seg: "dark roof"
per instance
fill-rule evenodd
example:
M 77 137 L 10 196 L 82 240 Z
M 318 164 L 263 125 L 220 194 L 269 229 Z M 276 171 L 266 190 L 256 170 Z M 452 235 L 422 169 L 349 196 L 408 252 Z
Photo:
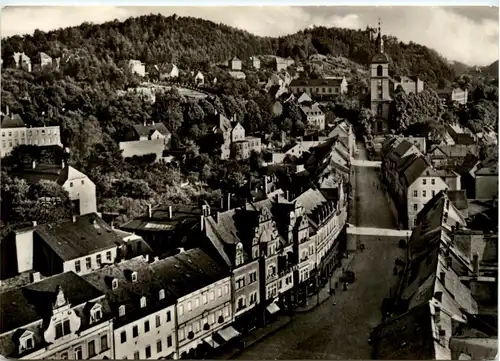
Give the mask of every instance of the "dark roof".
M 0 311 L 0 333 L 4 333 L 40 320 L 45 317 L 48 316 L 46 312 L 51 310 L 52 303 L 55 299 L 57 286 L 61 286 L 67 300 L 74 306 L 79 305 L 100 297 L 104 294 L 94 287 L 82 278 L 72 272 L 67 272 L 44 279 L 39 282 L 0 293 L 1 304 Z
M 110 249 L 124 243 L 121 239 L 96 213 L 91 213 L 82 216 L 76 217 L 75 222 L 70 221 L 53 224 L 48 224 L 37 226 L 35 231 L 54 252 L 64 261 L 70 260 L 86 256 L 101 250 Z
M 426 303 L 420 306 L 415 307 L 406 313 L 398 317 L 380 325 L 375 328 L 373 334 L 374 350 L 376 359 L 394 360 L 417 359 L 435 359 L 435 354 L 432 323 L 431 324 L 432 314 L 429 303 Z
M 449 198 L 458 210 L 464 210 L 468 209 L 468 203 L 467 199 L 466 190 L 448 190 L 447 193 L 448 198 Z
M 33 184 L 40 182 L 42 180 L 46 180 L 56 182 L 62 186 L 67 180 L 87 178 L 87 176 L 71 166 L 67 165 L 64 168 L 60 165 L 38 164 L 37 162 L 34 169 L 32 164 L 26 164 L 19 168 L 14 169 L 11 174 L 16 177 L 26 180 L 28 183 Z
M 22 119 L 18 114 L 14 114 L 12 115 L 4 115 L 2 119 L 1 126 L 3 129 L 10 128 L 15 128 L 26 127 L 26 125 Z
M 422 174 L 429 166 L 428 162 L 427 161 L 423 156 L 418 156 L 406 169 L 403 173 L 405 179 L 408 186 L 414 183 L 416 179 L 418 179 Z
M 317 87 L 326 86 L 338 86 L 342 83 L 342 79 L 309 79 L 305 80 L 295 79 L 293 80 L 292 80 L 289 86 L 291 87 L 312 86 L 319 86 Z
M 437 145 L 433 146 L 429 153 L 431 154 L 435 152 L 438 148 L 444 154 L 438 155 L 432 155 L 432 158 L 445 158 L 449 157 L 456 158 L 465 158 L 467 154 L 477 154 L 478 149 L 475 144 L 471 145 L 459 144 L 452 145 Z
M 166 136 L 166 135 L 171 134 L 163 123 L 154 123 L 156 124 L 144 125 L 145 124 L 137 125 L 133 125 L 133 128 L 138 136 L 147 136 L 151 135 L 154 131 L 158 131 L 162 134 Z
M 400 158 L 404 156 L 404 154 L 414 145 L 406 140 L 402 140 L 392 151 L 389 152 L 387 156 L 391 159 L 397 162 Z
M 459 174 L 462 175 L 469 173 L 479 161 L 479 159 L 477 156 L 470 153 L 467 153 L 464 159 L 462 164 L 456 169 Z

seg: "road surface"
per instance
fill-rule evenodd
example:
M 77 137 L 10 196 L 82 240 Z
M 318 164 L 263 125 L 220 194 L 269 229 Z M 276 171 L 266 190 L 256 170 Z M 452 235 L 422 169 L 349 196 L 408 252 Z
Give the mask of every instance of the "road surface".
M 236 359 L 244 360 L 257 359 L 369 359 L 371 355 L 371 346 L 367 343 L 371 329 L 381 322 L 381 306 L 383 298 L 387 296 L 390 288 L 396 281 L 393 275 L 394 260 L 404 253 L 398 246 L 398 238 L 387 238 L 375 236 L 359 236 L 366 247 L 363 252 L 358 251 L 350 267 L 356 273 L 356 280 L 347 291 L 337 291 L 337 294 L 308 313 L 296 314 L 291 323 L 281 330 L 262 341 L 244 350 Z M 381 187 L 376 188 L 379 183 L 376 169 L 369 167 L 355 167 L 354 196 L 360 196 L 355 219 L 350 222 L 355 225 L 369 227 L 394 228 L 396 225 Z M 360 144 L 358 158 L 367 159 L 364 147 Z

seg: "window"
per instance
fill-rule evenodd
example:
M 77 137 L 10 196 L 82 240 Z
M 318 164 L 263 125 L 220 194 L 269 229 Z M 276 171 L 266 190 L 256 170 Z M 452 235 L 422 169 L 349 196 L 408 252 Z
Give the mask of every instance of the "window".
M 426 180 L 424 177 L 423 181 L 423 185 L 426 185 Z
M 416 190 L 414 190 L 413 195 L 414 197 L 418 197 L 418 191 Z
M 171 312 L 169 311 L 167 311 L 167 320 L 165 321 L 170 322 L 171 320 Z
M 132 272 L 131 277 L 132 282 L 136 282 L 137 280 L 137 272 Z
M 241 296 L 238 300 L 237 307 L 237 311 L 239 311 L 245 308 L 246 306 L 246 301 L 245 296 Z
M 144 332 L 146 333 L 150 331 L 150 325 L 149 321 L 145 321 L 144 324 Z
M 179 305 L 179 314 L 181 317 L 184 313 L 184 307 L 183 305 Z
M 215 299 L 215 293 L 212 289 L 212 291 L 210 291 L 210 299 L 211 301 Z
M 99 304 L 95 304 L 92 308 L 90 312 L 91 317 L 90 320 L 91 323 L 94 323 L 98 321 L 102 318 L 102 306 Z
M 188 301 L 187 304 L 187 310 L 189 313 L 192 309 L 192 305 L 191 301 Z
M 383 69 L 382 65 L 378 65 L 377 68 L 377 76 L 383 76 Z
M 194 325 L 194 332 L 196 333 L 200 332 L 201 329 L 200 322 L 199 320 L 195 322 Z
M 198 308 L 200 305 L 200 300 L 198 296 L 195 300 L 195 306 L 193 307 Z
M 107 251 L 106 254 L 106 259 L 107 261 L 111 261 L 112 260 L 111 255 L 112 257 L 111 252 L 112 251 Z
M 9 132 L 8 135 L 11 136 L 12 136 L 12 132 Z
M 95 356 L 96 354 L 95 345 L 95 341 L 93 340 L 89 342 L 88 343 L 88 357 L 90 358 Z
M 90 257 L 87 257 L 86 260 L 86 266 L 87 270 L 91 269 L 92 265 L 92 262 Z
M 142 308 L 146 307 L 146 298 L 143 296 L 140 300 L 140 307 Z
M 119 315 L 120 317 L 125 315 L 125 305 L 121 305 L 120 307 L 119 305 Z
M 122 331 L 120 335 L 120 339 L 122 344 L 126 342 L 127 340 L 127 336 L 126 331 Z
M 378 104 L 377 109 L 377 115 L 381 117 L 383 116 L 383 106 L 382 104 Z
M 139 351 L 135 351 L 134 354 L 134 359 L 136 359 L 136 360 L 140 359 Z
M 134 325 L 132 331 L 133 337 L 138 337 L 138 326 L 136 325 Z
M 182 328 L 180 329 L 179 330 L 179 341 L 181 341 L 185 339 L 185 330 L 186 329 Z
M 96 256 L 96 262 L 98 267 L 100 267 L 102 264 L 102 257 L 100 254 Z
M 161 340 L 157 340 L 156 347 L 157 345 L 157 353 L 161 353 L 162 351 L 162 342 Z
M 101 352 L 106 351 L 108 348 L 108 340 L 107 335 L 102 335 L 101 338 Z
M 434 185 L 435 185 L 435 179 L 431 179 L 431 184 Z
M 250 295 L 250 304 L 253 304 L 257 302 L 257 294 L 258 293 L 254 292 Z
M 217 291 L 218 295 L 218 297 L 222 297 L 222 287 L 218 287 Z
M 168 347 L 172 347 L 172 336 L 169 335 L 167 338 L 167 345 Z
M 211 313 L 209 317 L 210 323 L 210 324 L 214 324 L 215 322 L 215 315 L 213 312 L 212 315 Z
M 156 321 L 156 326 L 158 329 L 159 325 L 160 327 L 161 321 L 160 315 L 156 315 L 155 319 Z
M 435 195 L 435 190 L 432 190 L 432 197 L 436 196 Z
M 165 292 L 162 288 L 159 292 L 159 300 L 161 300 L 165 298 Z
M 76 273 L 80 273 L 81 271 L 81 262 L 79 261 L 75 261 L 75 271 Z
M 33 332 L 25 332 L 20 339 L 19 352 L 20 353 L 33 348 L 34 346 Z
M 81 180 L 81 184 L 84 185 L 84 180 Z
M 70 187 L 73 187 L 73 182 L 70 182 Z
M 204 293 L 202 296 L 203 304 L 207 304 L 208 302 L 208 297 L 207 293 Z
M 250 273 L 250 283 L 256 282 L 257 280 L 257 273 L 258 272 L 254 271 Z
M 79 346 L 74 349 L 74 359 L 80 359 L 84 358 L 82 356 L 82 348 Z
M 239 289 L 245 286 L 245 281 L 244 277 L 241 277 L 236 280 L 236 289 Z
M 418 204 L 414 204 L 413 207 L 414 211 L 417 211 L 418 209 Z
M 426 197 L 426 190 L 423 190 L 422 192 L 422 196 L 425 197 Z
M 228 294 L 229 292 L 229 285 L 225 284 L 227 285 L 224 285 L 224 294 Z

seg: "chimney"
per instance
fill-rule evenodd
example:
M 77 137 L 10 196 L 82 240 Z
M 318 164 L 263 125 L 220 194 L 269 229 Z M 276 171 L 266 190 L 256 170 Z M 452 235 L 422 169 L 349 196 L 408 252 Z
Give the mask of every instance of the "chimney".
M 36 162 L 34 159 L 32 162 L 32 169 L 35 169 L 36 167 Z
M 148 204 L 148 216 L 151 220 L 152 216 L 152 208 L 151 204 Z
M 479 277 L 479 255 L 476 251 L 473 255 L 473 260 L 472 264 L 473 268 L 473 275 L 477 277 L 478 275 Z
M 36 227 L 37 225 L 37 221 L 32 221 L 33 227 Z
M 440 307 L 435 306 L 434 309 L 434 321 L 435 323 L 439 323 L 440 321 L 440 309 L 441 311 Z
M 289 192 L 290 191 L 286 190 L 286 199 L 288 202 L 290 198 L 289 197 Z
M 39 282 L 41 280 L 41 276 L 40 272 L 33 272 L 32 274 L 31 272 L 30 278 L 30 282 L 33 283 Z
M 172 206 L 169 206 L 168 209 L 169 215 L 169 219 L 172 219 L 173 217 L 173 213 Z
M 230 210 L 231 208 L 231 193 L 228 193 L 227 196 L 227 202 L 226 206 L 227 206 L 226 210 Z
M 200 217 L 200 229 L 203 233 L 204 229 L 205 218 L 203 214 Z
M 434 297 L 437 301 L 442 302 L 442 295 L 443 293 L 439 291 L 437 292 L 435 292 Z
M 446 286 L 445 281 L 445 272 L 440 272 L 440 276 L 439 276 L 441 283 L 442 281 L 443 286 Z

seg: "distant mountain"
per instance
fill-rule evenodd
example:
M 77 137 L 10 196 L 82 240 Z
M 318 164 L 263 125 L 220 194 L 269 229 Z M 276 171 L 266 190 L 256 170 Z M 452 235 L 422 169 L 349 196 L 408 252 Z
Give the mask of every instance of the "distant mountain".
M 498 78 L 499 72 L 499 67 L 498 69 L 499 62 L 497 59 L 496 61 L 489 65 L 485 67 L 481 68 L 482 73 L 490 75 L 490 76 Z
M 41 50 L 51 56 L 58 56 L 65 50 L 78 50 L 80 54 L 87 54 L 98 59 L 110 59 L 119 64 L 129 59 L 136 59 L 152 64 L 160 62 L 171 61 L 183 67 L 200 67 L 226 60 L 236 55 L 242 60 L 252 55 L 267 54 L 293 58 L 300 61 L 316 53 L 343 57 L 366 66 L 376 51 L 374 39 L 370 37 L 371 29 L 363 30 L 317 27 L 309 28 L 291 35 L 277 38 L 259 37 L 242 30 L 198 18 L 154 15 L 129 18 L 124 23 L 117 20 L 97 25 L 84 23 L 79 26 L 46 32 L 36 31 L 33 35 L 8 37 L 2 41 L 2 58 L 7 60 L 14 51 L 23 51 L 32 58 Z M 385 36 L 385 49 L 391 60 L 391 73 L 395 75 L 409 74 L 417 75 L 425 81 L 433 83 L 454 79 L 455 71 L 436 51 L 412 42 L 406 44 L 391 36 Z

